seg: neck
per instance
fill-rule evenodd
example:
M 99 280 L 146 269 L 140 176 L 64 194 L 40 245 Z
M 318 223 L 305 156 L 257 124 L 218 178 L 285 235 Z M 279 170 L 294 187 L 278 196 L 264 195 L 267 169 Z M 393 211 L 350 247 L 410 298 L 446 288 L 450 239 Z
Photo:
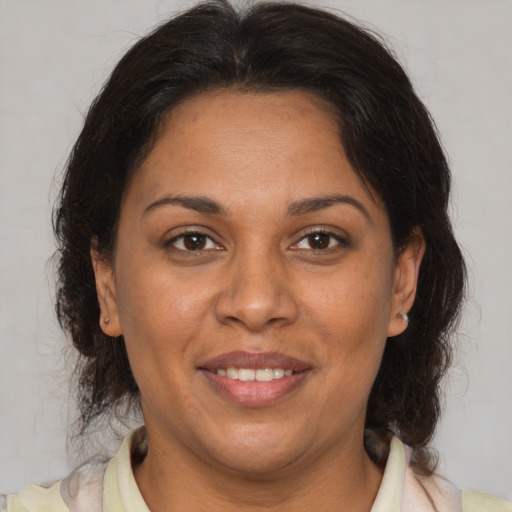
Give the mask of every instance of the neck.
M 370 460 L 363 447 L 362 438 L 360 444 L 349 443 L 345 446 L 332 447 L 314 458 L 305 456 L 285 467 L 268 472 L 240 472 L 184 452 L 175 446 L 168 446 L 155 436 L 150 436 L 147 457 L 133 469 L 136 480 L 143 497 L 152 512 L 175 510 L 201 512 L 260 511 L 298 512 L 316 510 L 327 512 L 370 511 L 381 481 L 382 473 Z M 152 450 L 150 446 L 158 446 L 158 450 Z

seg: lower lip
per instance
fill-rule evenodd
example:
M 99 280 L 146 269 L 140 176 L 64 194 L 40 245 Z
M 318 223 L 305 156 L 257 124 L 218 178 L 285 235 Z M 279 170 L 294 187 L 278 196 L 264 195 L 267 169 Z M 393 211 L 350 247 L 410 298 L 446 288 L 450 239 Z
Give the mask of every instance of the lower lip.
M 272 404 L 297 390 L 310 372 L 307 370 L 267 382 L 263 381 L 241 381 L 229 378 L 203 369 L 201 372 L 212 386 L 224 397 L 237 404 L 248 407 L 264 407 Z

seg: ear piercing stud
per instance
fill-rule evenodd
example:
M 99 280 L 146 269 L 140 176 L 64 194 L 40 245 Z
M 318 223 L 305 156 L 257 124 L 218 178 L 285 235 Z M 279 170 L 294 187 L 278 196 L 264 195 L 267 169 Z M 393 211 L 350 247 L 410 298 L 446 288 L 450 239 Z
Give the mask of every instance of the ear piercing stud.
M 409 323 L 409 318 L 407 314 L 408 313 L 400 312 L 399 312 L 397 316 L 403 320 L 408 326 Z
M 107 317 L 104 318 L 104 323 L 108 325 L 109 323 L 109 318 Z

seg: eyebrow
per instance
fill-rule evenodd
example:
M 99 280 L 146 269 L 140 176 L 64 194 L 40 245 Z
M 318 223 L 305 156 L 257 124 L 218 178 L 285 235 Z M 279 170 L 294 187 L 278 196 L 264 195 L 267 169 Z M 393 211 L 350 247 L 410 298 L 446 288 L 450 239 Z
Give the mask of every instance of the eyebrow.
M 153 211 L 168 205 L 177 205 L 201 213 L 217 215 L 225 215 L 226 211 L 220 204 L 209 198 L 202 196 L 167 196 L 153 202 L 144 209 L 143 216 L 144 216 Z
M 356 208 L 364 214 L 364 216 L 371 220 L 370 214 L 360 201 L 350 196 L 336 195 L 331 196 L 307 198 L 302 200 L 291 203 L 287 210 L 288 216 L 298 216 L 312 213 L 329 208 L 337 204 L 347 204 Z M 167 196 L 153 202 L 144 209 L 143 216 L 153 211 L 168 205 L 176 205 L 201 213 L 216 215 L 226 215 L 227 211 L 217 202 L 205 196 Z
M 299 201 L 293 202 L 288 208 L 288 216 L 298 216 L 316 212 L 322 210 L 329 208 L 337 204 L 344 204 L 352 206 L 359 210 L 368 220 L 372 220 L 368 211 L 360 201 L 350 196 L 336 195 L 332 195 L 332 196 L 307 198 Z

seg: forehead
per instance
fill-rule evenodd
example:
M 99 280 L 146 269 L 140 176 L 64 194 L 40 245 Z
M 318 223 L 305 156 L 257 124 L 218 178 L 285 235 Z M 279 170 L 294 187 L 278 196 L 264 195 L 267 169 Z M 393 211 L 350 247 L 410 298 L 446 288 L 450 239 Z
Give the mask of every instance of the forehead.
M 326 102 L 312 94 L 304 91 L 288 91 L 271 93 L 226 91 L 221 90 L 193 97 L 179 104 L 168 114 L 157 142 L 160 141 L 159 153 L 165 152 L 164 143 L 169 151 L 184 149 L 194 146 L 201 151 L 197 156 L 207 152 L 213 154 L 217 148 L 219 155 L 228 160 L 228 153 L 249 155 L 260 152 L 263 156 L 273 152 L 275 158 L 279 152 L 284 156 L 290 157 L 289 150 L 294 146 L 312 142 L 313 138 L 321 139 L 335 151 L 344 154 L 338 126 Z
M 334 113 L 334 107 L 324 99 L 313 93 L 306 90 L 296 89 L 267 90 L 249 89 L 215 89 L 192 96 L 177 104 L 170 112 L 167 119 L 170 122 L 186 117 L 191 123 L 197 120 L 204 114 L 218 113 L 218 118 L 243 121 L 239 114 L 246 113 L 263 120 L 270 118 L 291 119 L 295 117 L 320 116 L 326 121 L 331 122 L 333 130 L 337 130 Z
M 353 194 L 369 196 L 368 189 L 352 168 L 345 155 L 338 124 L 327 102 L 308 92 L 292 91 L 264 93 L 258 92 L 217 91 L 196 96 L 182 102 L 169 113 L 151 150 L 137 172 L 130 187 L 132 193 L 136 190 L 146 201 L 153 200 L 159 194 L 172 193 L 218 195 L 222 203 L 227 198 L 278 197 L 292 201 L 304 195 L 325 195 L 337 187 L 340 194 L 350 189 Z

